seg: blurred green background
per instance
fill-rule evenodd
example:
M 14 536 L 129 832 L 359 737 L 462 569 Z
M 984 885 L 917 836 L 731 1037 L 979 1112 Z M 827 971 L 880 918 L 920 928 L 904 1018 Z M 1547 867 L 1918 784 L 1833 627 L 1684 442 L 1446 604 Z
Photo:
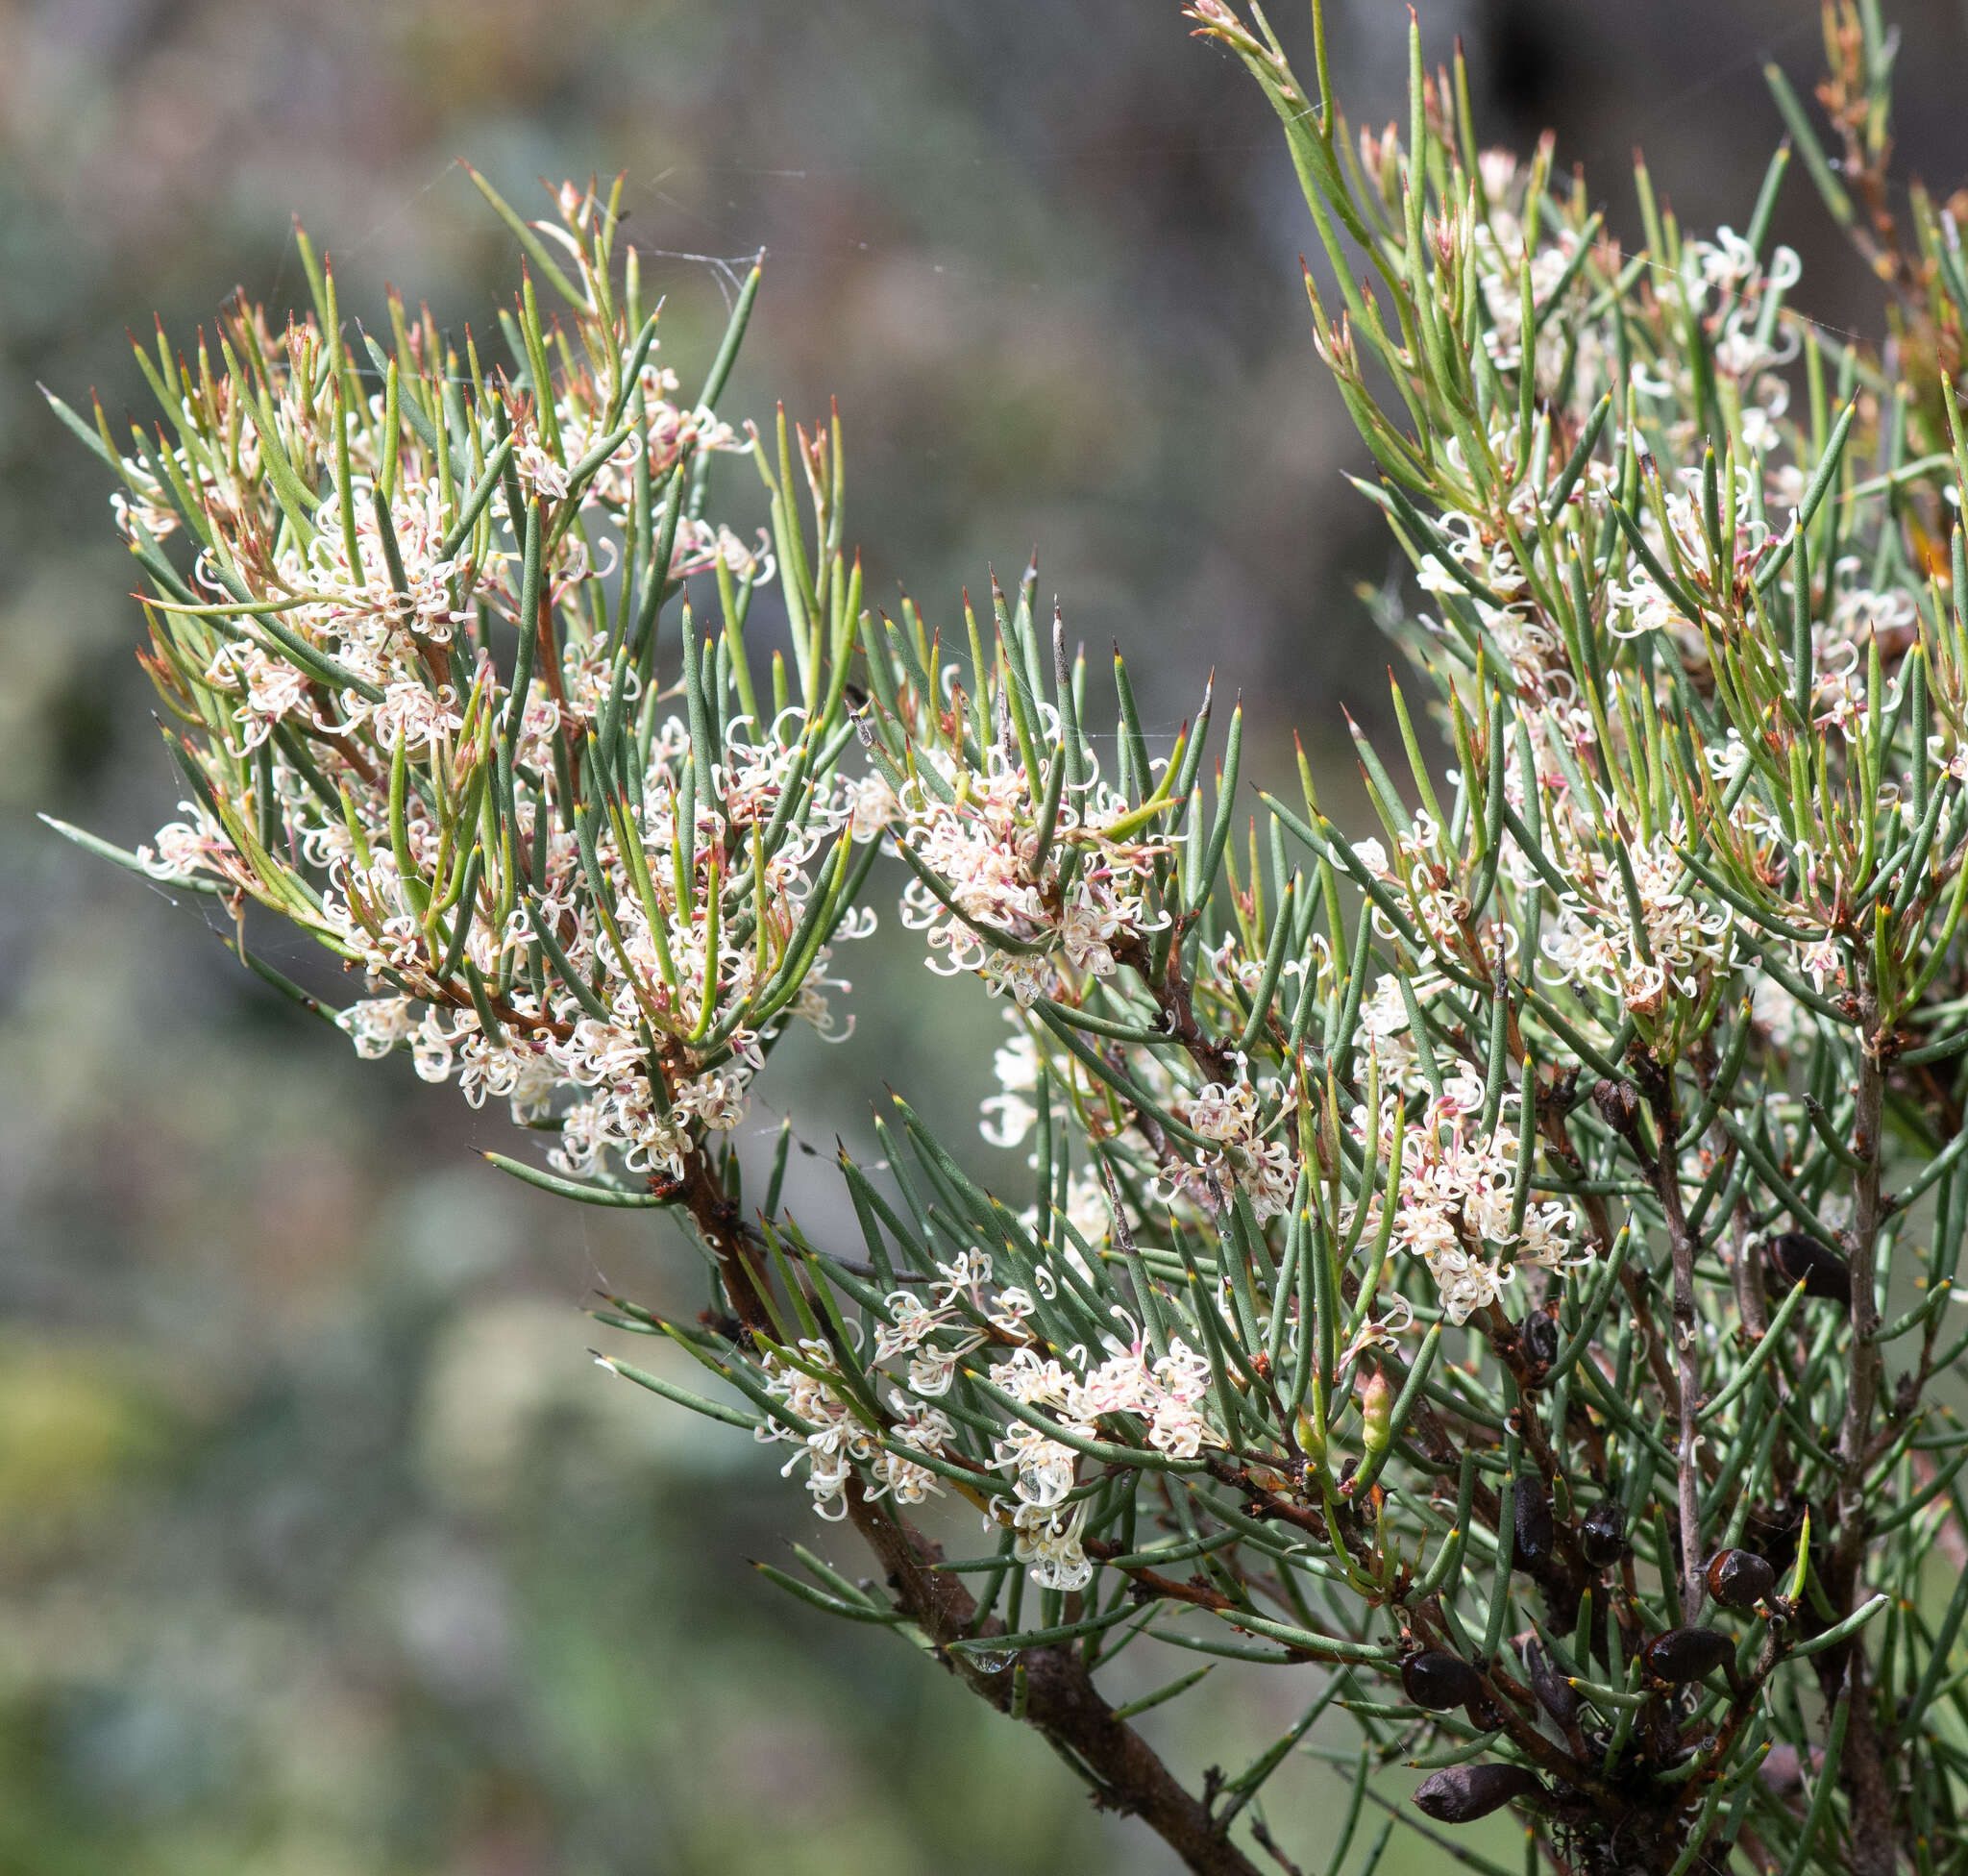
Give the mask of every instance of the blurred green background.
M 132 843 L 170 815 L 174 795 L 131 653 L 138 624 L 97 467 L 45 413 L 33 385 L 142 409 L 122 330 L 189 332 L 235 286 L 283 308 L 301 285 L 288 211 L 334 257 L 346 307 L 376 319 L 385 280 L 481 332 L 516 276 L 515 249 L 451 160 L 466 156 L 524 204 L 539 179 L 627 170 L 632 236 L 667 301 L 664 356 L 693 378 L 723 321 L 733 263 L 764 245 L 768 281 L 727 412 L 816 416 L 838 395 L 849 439 L 849 518 L 878 598 L 904 580 L 933 618 L 1039 544 L 1042 583 L 1096 657 L 1124 638 L 1152 726 L 1169 733 L 1213 667 L 1249 698 L 1255 770 L 1283 778 L 1294 724 L 1343 798 L 1341 696 L 1378 722 L 1383 662 L 1354 586 L 1388 576 L 1387 551 L 1340 476 L 1360 455 L 1310 348 L 1295 259 L 1311 234 L 1263 101 L 1224 58 L 1193 44 L 1169 0 L 0 0 L 0 1872 L 315 1876 L 1166 1871 L 1169 1860 L 1137 1826 L 1096 1815 L 1036 1738 L 996 1721 L 904 1644 L 792 1606 L 742 1565 L 812 1534 L 803 1493 L 741 1436 L 692 1422 L 592 1369 L 581 1307 L 597 1282 L 694 1309 L 695 1263 L 668 1228 L 559 1206 L 503 1179 L 471 1155 L 505 1131 L 394 1062 L 372 1068 L 237 969 L 192 906 L 78 855 L 32 820 L 43 808 Z M 1463 33 L 1492 137 L 1522 144 L 1551 121 L 1620 227 L 1633 220 L 1622 166 L 1636 139 L 1688 225 L 1744 218 L 1777 127 L 1757 69 L 1765 52 L 1811 77 L 1816 12 L 1799 2 L 1423 0 L 1431 57 Z M 852 956 L 862 1027 L 843 1051 L 791 1049 L 761 1090 L 815 1144 L 869 1145 L 866 1100 L 893 1081 L 1006 1182 L 1025 1175 L 973 1135 L 999 1016 L 980 995 L 942 989 L 893 933 Z M 1144 1722 L 1186 1770 L 1241 1765 L 1316 1691 L 1311 1672 L 1237 1682 L 1226 1667 L 1195 1701 Z M 1903 5 L 1908 160 L 1944 186 L 1961 177 L 1962 8 Z M 1387 0 L 1330 0 L 1336 64 L 1357 120 L 1395 113 L 1406 10 Z M 1805 308 L 1872 333 L 1878 316 L 1796 181 L 1779 226 L 1808 256 Z M 1270 1818 L 1302 1862 L 1320 1868 L 1343 1787 L 1309 1758 L 1273 1781 Z M 801 1164 L 796 1202 L 818 1230 L 839 1211 L 821 1160 Z M 1384 1869 L 1431 1866 L 1410 1843 Z

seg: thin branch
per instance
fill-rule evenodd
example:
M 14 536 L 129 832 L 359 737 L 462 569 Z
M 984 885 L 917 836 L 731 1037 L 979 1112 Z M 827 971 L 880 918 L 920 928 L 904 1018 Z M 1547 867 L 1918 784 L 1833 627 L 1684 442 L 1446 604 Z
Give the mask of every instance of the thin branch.
M 1595 1101 L 1609 1122 L 1643 1159 L 1666 1220 L 1672 1269 L 1672 1312 L 1676 1348 L 1677 1475 L 1683 1579 L 1682 1600 L 1685 1619 L 1694 1620 L 1705 1596 L 1700 1512 L 1697 1415 L 1700 1402 L 1699 1336 L 1694 1289 L 1694 1265 L 1701 1246 L 1685 1221 L 1675 1148 L 1679 1128 L 1671 1073 L 1645 1057 L 1638 1058 L 1656 1135 L 1656 1150 L 1649 1158 L 1643 1150 L 1632 1091 L 1602 1082 L 1594 1091 Z
M 1838 1534 L 1833 1556 L 1830 1586 L 1836 1611 L 1843 1617 L 1857 1606 L 1867 1531 L 1864 1487 L 1872 1421 L 1879 1395 L 1882 1366 L 1877 1338 L 1881 1324 L 1875 1297 L 1877 1239 L 1882 1220 L 1881 1176 L 1884 1095 L 1878 991 L 1865 947 L 1856 946 L 1859 1028 L 1858 1081 L 1854 1122 L 1857 1169 L 1853 1222 L 1844 1239 L 1850 1255 L 1852 1321 L 1846 1399 L 1839 1440 Z M 1829 1651 L 1820 1670 L 1821 1684 L 1833 1683 L 1842 1668 L 1849 1676 L 1850 1714 L 1839 1774 L 1853 1806 L 1853 1866 L 1856 1876 L 1890 1876 L 1898 1862 L 1893 1828 L 1894 1803 L 1867 1685 L 1867 1655 L 1857 1638 L 1844 1647 Z
M 1202 1802 L 1175 1780 L 1162 1761 L 1133 1728 L 1116 1716 L 1072 1647 L 1054 1646 L 1024 1650 L 1018 1658 L 1024 1676 L 1024 1716 L 1090 1780 L 1098 1806 L 1141 1817 L 1197 1876 L 1259 1876 L 1257 1865 L 1221 1832 Z M 941 1549 L 884 1506 L 869 1499 L 858 1479 L 849 1477 L 847 1490 L 849 1518 L 885 1569 L 898 1607 L 922 1628 L 947 1666 L 976 1693 L 1000 1712 L 1012 1712 L 1016 1670 L 1010 1662 L 997 1666 L 970 1650 L 952 1650 L 955 1641 L 1005 1633 L 996 1617 L 975 1629 L 977 1605 L 956 1576 L 929 1567 L 941 1559 Z

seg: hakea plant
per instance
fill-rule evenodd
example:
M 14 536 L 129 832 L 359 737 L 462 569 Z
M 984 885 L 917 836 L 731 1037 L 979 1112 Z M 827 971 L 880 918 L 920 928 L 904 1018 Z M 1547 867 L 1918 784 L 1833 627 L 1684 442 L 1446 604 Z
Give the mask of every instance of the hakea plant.
M 1294 1866 L 1265 1822 L 1262 1792 L 1295 1750 L 1341 1761 L 1351 1787 L 1330 1869 L 1371 1871 L 1398 1817 L 1472 1868 L 1495 1868 L 1457 1827 L 1508 1805 L 1562 1872 L 1962 1868 L 1968 1429 L 1938 1392 L 1967 1344 L 1947 1308 L 1968 1221 L 1968 563 L 1957 515 L 1968 474 L 1956 403 L 1968 279 L 1952 213 L 1916 188 L 1907 216 L 1887 210 L 1890 40 L 1869 0 L 1826 12 L 1833 158 L 1780 73 L 1770 77 L 1791 132 L 1740 232 L 1687 235 L 1637 176 L 1645 246 L 1627 254 L 1544 142 L 1527 164 L 1476 147 L 1461 62 L 1431 74 L 1414 43 L 1407 133 L 1349 134 L 1332 102 L 1321 30 L 1309 90 L 1264 21 L 1196 0 L 1188 17 L 1247 66 L 1281 118 L 1341 302 L 1309 285 L 1316 341 L 1382 472 L 1368 488 L 1413 565 L 1419 608 L 1373 600 L 1420 670 L 1425 711 L 1393 691 L 1407 778 L 1355 738 L 1378 834 L 1342 834 L 1305 785 L 1236 841 L 1240 718 L 1211 758 L 1212 701 L 1166 752 L 1150 751 L 1120 662 L 1112 773 L 1095 759 L 1084 665 L 1026 578 L 947 635 L 868 607 L 843 538 L 840 431 L 734 430 L 715 412 L 758 276 L 694 399 L 662 364 L 612 197 L 569 187 L 538 225 L 495 201 L 531 262 L 496 364 L 392 307 L 393 349 L 345 334 L 329 268 L 305 246 L 317 310 L 280 329 L 240 306 L 195 353 L 144 359 L 168 421 L 127 444 L 57 406 L 117 475 L 116 519 L 137 563 L 184 816 L 124 863 L 230 907 L 241 958 L 318 1009 L 247 948 L 249 901 L 303 927 L 364 981 L 337 1021 L 354 1042 L 556 1136 L 547 1162 L 490 1157 L 571 1200 L 676 1213 L 709 1253 L 715 1299 L 695 1321 L 607 1297 L 612 1329 L 665 1338 L 711 1376 L 706 1396 L 609 1355 L 616 1373 L 780 1449 L 822 1518 L 850 1522 L 876 1560 L 866 1580 L 796 1544 L 804 1575 L 760 1567 L 809 1605 L 913 1638 L 992 1705 L 1040 1729 L 1105 1805 L 1139 1814 L 1197 1872 Z M 840 1164 L 864 1243 L 815 1245 L 780 1203 L 788 1148 L 741 1174 L 737 1129 L 764 1058 L 796 1020 L 837 1034 L 834 948 L 871 928 L 870 880 L 890 881 L 934 972 L 980 977 L 1010 1022 L 985 1137 L 1028 1151 L 1032 1178 L 994 1194 L 902 1104 L 877 1121 L 880 1165 Z M 1223 1662 L 1311 1671 L 1300 1718 L 1249 1766 L 1185 1790 L 1130 1722 Z M 1787 308 L 1799 264 L 1769 232 L 1792 148 L 1888 289 L 1889 345 L 1847 344 Z M 773 521 L 751 544 L 709 517 L 716 458 L 750 456 Z M 1101 1689 L 1122 1655 L 1208 1658 L 1119 1706 Z M 788 640 L 761 673 L 747 618 L 768 581 L 782 595 Z M 987 1537 L 952 1557 L 922 1526 L 962 1511 Z M 1357 1754 L 1308 1737 L 1332 1706 L 1358 1720 Z M 1394 1764 L 1426 1768 L 1411 1808 L 1374 1776 Z

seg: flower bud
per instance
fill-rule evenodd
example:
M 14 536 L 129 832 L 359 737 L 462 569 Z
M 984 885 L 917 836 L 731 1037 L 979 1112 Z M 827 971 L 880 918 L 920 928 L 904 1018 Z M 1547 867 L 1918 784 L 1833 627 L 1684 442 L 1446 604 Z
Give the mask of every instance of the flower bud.
M 1369 1459 L 1385 1450 L 1390 1442 L 1394 1391 L 1385 1375 L 1376 1368 L 1365 1379 L 1361 1388 L 1360 1402 L 1363 1423 L 1363 1445 L 1365 1454 Z
M 1293 1419 L 1293 1436 L 1299 1449 L 1308 1461 L 1316 1464 L 1324 1459 L 1326 1448 L 1325 1441 L 1313 1415 L 1308 1409 L 1301 1407 Z
M 1444 1823 L 1458 1824 L 1474 1821 L 1516 1799 L 1544 1793 L 1544 1787 L 1533 1772 L 1521 1765 L 1488 1763 L 1452 1766 L 1434 1773 L 1414 1791 L 1414 1804 L 1425 1815 Z
M 1388 196 L 1388 174 L 1397 167 L 1399 159 L 1399 142 L 1395 126 L 1390 122 L 1384 136 L 1377 137 L 1369 128 L 1363 126 L 1359 136 L 1361 167 L 1377 194 Z
M 1701 1680 L 1734 1659 L 1735 1644 L 1731 1635 L 1710 1627 L 1683 1627 L 1664 1632 L 1648 1644 L 1643 1654 L 1647 1670 L 1656 1681 L 1676 1686 Z
M 1720 1551 L 1707 1567 L 1707 1581 L 1710 1592 L 1720 1605 L 1735 1609 L 1750 1609 L 1773 1595 L 1776 1586 L 1776 1572 L 1767 1560 L 1752 1552 L 1737 1548 Z
M 1482 1677 L 1469 1663 L 1447 1651 L 1430 1650 L 1409 1656 L 1401 1665 L 1402 1686 L 1410 1702 L 1428 1711 L 1444 1711 L 1466 1705 L 1484 1695 Z

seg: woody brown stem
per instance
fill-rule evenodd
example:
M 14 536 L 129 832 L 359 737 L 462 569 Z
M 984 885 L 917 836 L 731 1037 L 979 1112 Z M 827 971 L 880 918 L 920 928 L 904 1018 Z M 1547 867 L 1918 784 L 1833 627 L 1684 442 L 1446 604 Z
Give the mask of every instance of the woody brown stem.
M 976 1604 L 958 1577 L 930 1567 L 941 1559 L 941 1549 L 882 1505 L 870 1500 L 858 1480 L 849 1478 L 847 1490 L 849 1518 L 883 1567 L 898 1608 L 921 1628 L 953 1672 L 997 1711 L 1011 1713 L 1018 1667 L 1024 1673 L 1023 1717 L 1052 1742 L 1092 1786 L 1097 1805 L 1142 1818 L 1196 1876 L 1258 1876 L 1257 1867 L 1221 1829 L 1202 1801 L 1179 1784 L 1140 1734 L 1114 1715 L 1074 1650 L 1064 1646 L 1025 1649 L 1013 1665 L 994 1666 L 971 1652 L 951 1647 L 960 1640 L 1003 1634 L 1003 1624 L 993 1617 L 978 1627 Z
M 1099 1806 L 1139 1816 L 1165 1840 L 1195 1876 L 1258 1876 L 1257 1867 L 1228 1839 L 1204 1803 L 1179 1784 L 1145 1741 L 1113 1712 L 1071 1647 L 1026 1649 L 1018 1658 L 1024 1676 L 1023 1717 L 1046 1737 L 1091 1786 Z M 957 1576 L 933 1569 L 942 1550 L 888 1508 L 870 1499 L 860 1480 L 850 1475 L 845 1487 L 849 1518 L 883 1567 L 898 1608 L 924 1632 L 951 1670 L 1000 1712 L 1012 1712 L 1016 1670 L 1010 1665 L 994 1668 L 951 1643 L 1006 1632 L 998 1617 L 979 1623 L 977 1605 Z M 769 1279 L 760 1251 L 701 1151 L 686 1155 L 678 1196 L 693 1226 L 712 1254 L 730 1307 L 747 1329 L 771 1328 L 764 1297 Z M 1183 1587 L 1164 1579 L 1151 1586 L 1159 1593 L 1183 1596 Z
M 691 1225 L 712 1258 L 731 1310 L 747 1331 L 772 1330 L 772 1318 L 764 1299 L 771 1282 L 761 1247 L 743 1227 L 737 1209 L 718 1181 L 703 1151 L 695 1148 L 684 1156 L 684 1171 L 676 1195 L 686 1209 Z
M 1700 1402 L 1699 1344 L 1693 1271 L 1700 1245 L 1686 1222 L 1675 1150 L 1679 1121 L 1670 1073 L 1649 1062 L 1649 1102 L 1654 1122 L 1657 1148 L 1651 1170 L 1668 1230 L 1672 1273 L 1672 1312 L 1676 1347 L 1679 1437 L 1677 1451 L 1677 1482 L 1684 1580 L 1683 1604 L 1687 1620 L 1699 1613 L 1705 1592 L 1697 1438 L 1697 1414 Z
M 1206 1035 L 1194 1014 L 1192 990 L 1182 972 L 1182 945 L 1195 915 L 1191 912 L 1180 921 L 1173 935 L 1164 975 L 1159 982 L 1153 977 L 1150 949 L 1137 936 L 1114 946 L 1116 960 L 1129 966 L 1156 1001 L 1169 1035 L 1181 1044 L 1199 1072 L 1209 1080 L 1227 1083 L 1236 1079 L 1236 1061 L 1229 1048 Z
M 1866 1537 L 1866 1510 L 1863 1488 L 1882 1368 L 1877 1339 L 1880 1323 L 1875 1298 L 1877 1236 L 1882 1220 L 1881 1163 L 1885 1077 L 1880 1055 L 1880 1009 L 1870 962 L 1861 946 L 1858 950 L 1859 1060 L 1853 1149 L 1857 1157 L 1853 1222 L 1844 1239 L 1850 1255 L 1852 1321 L 1846 1401 L 1839 1441 L 1838 1535 L 1832 1557 L 1831 1593 L 1841 1616 L 1856 1607 Z M 1893 1832 L 1893 1800 L 1867 1685 L 1867 1659 L 1857 1640 L 1821 1658 L 1821 1682 L 1833 1690 L 1841 1676 L 1849 1675 L 1850 1716 L 1839 1774 L 1853 1806 L 1853 1867 L 1857 1876 L 1890 1876 L 1897 1860 Z
M 1629 1262 L 1619 1271 L 1620 1290 L 1639 1334 L 1643 1358 L 1671 1413 L 1680 1415 L 1680 1387 L 1646 1296 L 1642 1281 Z M 1567 1179 L 1578 1185 L 1586 1182 L 1586 1170 L 1570 1140 L 1564 1104 L 1557 1101 L 1539 1104 L 1539 1121 L 1550 1156 Z M 1589 1193 L 1580 1199 L 1592 1232 L 1596 1252 L 1602 1258 L 1611 1256 L 1615 1239 L 1603 1197 Z

